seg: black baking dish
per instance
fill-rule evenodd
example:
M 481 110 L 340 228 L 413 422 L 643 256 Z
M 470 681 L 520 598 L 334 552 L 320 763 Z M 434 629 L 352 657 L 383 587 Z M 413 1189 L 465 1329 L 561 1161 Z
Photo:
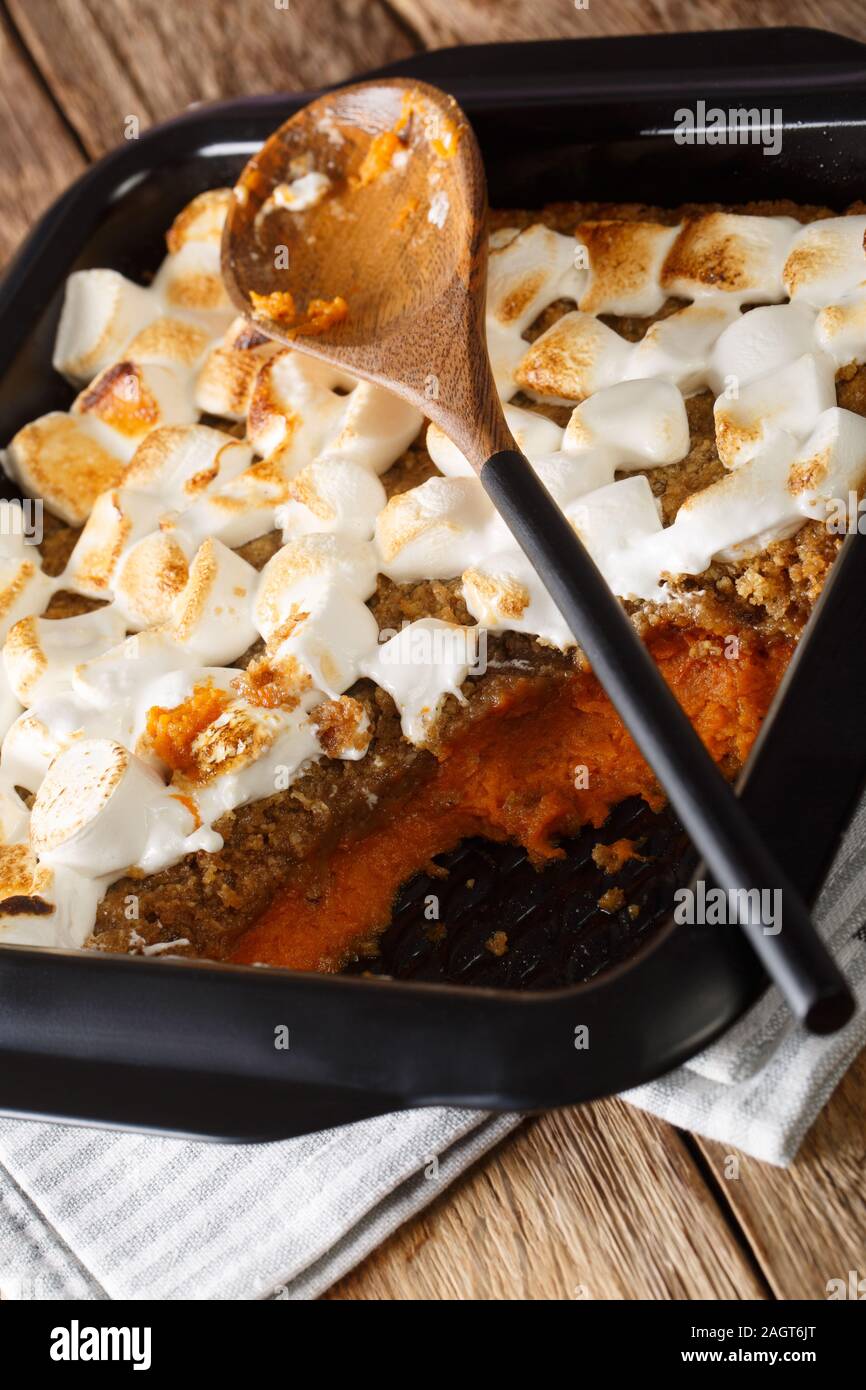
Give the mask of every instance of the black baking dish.
M 391 1110 L 440 1102 L 496 1109 L 539 1108 L 584 1100 L 643 1082 L 672 1068 L 712 1040 L 757 998 L 767 981 L 736 928 L 677 926 L 667 920 L 637 951 L 586 983 L 551 989 L 504 990 L 372 978 L 326 977 L 186 961 L 173 962 L 11 946 L 0 950 L 0 1112 L 234 1139 L 278 1138 Z M 866 47 L 811 29 L 489 46 L 422 55 L 388 70 L 416 75 L 451 89 L 467 112 L 481 141 L 493 206 L 535 206 L 564 197 L 674 203 L 788 197 L 841 209 L 864 192 L 862 151 L 866 129 Z M 136 278 L 157 266 L 171 217 L 199 190 L 232 182 L 251 151 L 311 93 L 244 99 L 197 108 L 127 144 L 88 171 L 43 217 L 0 286 L 0 443 L 37 414 L 69 405 L 70 389 L 49 368 L 64 278 L 76 267 L 110 265 Z M 741 794 L 757 825 L 804 895 L 813 901 L 866 777 L 866 742 L 859 705 L 866 669 L 866 544 L 849 536 L 742 779 Z M 674 112 L 702 99 L 713 105 L 781 108 L 783 149 L 771 159 L 756 145 L 677 145 L 672 138 Z M 289 1027 L 289 1050 L 274 1049 L 274 1028 Z M 577 1026 L 589 1027 L 590 1048 L 575 1048 Z

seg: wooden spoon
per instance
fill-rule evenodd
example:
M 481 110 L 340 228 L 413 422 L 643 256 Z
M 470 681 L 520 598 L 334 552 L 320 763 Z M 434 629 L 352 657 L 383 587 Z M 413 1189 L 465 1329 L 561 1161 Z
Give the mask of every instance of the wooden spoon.
M 223 239 L 223 275 L 234 302 L 263 332 L 285 344 L 386 387 L 418 406 L 462 450 L 543 581 L 642 752 L 658 776 L 718 886 L 732 894 L 751 889 L 782 890 L 783 931 L 770 935 L 754 907 L 736 914 L 753 947 L 800 1019 L 816 1032 L 831 1032 L 848 1020 L 856 1007 L 846 983 L 818 937 L 795 887 L 766 849 L 575 532 L 514 444 L 494 386 L 486 348 L 484 321 L 487 251 L 486 186 L 480 154 L 469 123 L 453 99 L 432 86 L 408 79 L 390 78 L 348 86 L 313 102 L 285 123 L 247 164 L 236 187 Z M 313 171 L 329 181 L 316 190 Z

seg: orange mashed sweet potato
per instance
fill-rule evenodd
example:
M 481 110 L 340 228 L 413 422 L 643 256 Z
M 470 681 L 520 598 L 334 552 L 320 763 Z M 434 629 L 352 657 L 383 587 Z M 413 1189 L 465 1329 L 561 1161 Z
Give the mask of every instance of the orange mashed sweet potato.
M 285 889 L 238 942 L 231 958 L 238 963 L 259 963 L 305 970 L 338 971 L 358 944 L 367 941 L 387 925 L 399 885 L 465 838 L 476 835 L 523 844 L 538 864 L 563 853 L 557 841 L 587 825 L 600 826 L 614 805 L 636 794 L 658 809 L 665 796 L 594 676 L 586 672 L 517 678 L 502 698 L 442 749 L 417 783 L 378 808 L 364 825 L 346 834 L 329 855 L 302 864 Z M 730 774 L 743 764 L 791 654 L 791 644 L 781 639 L 767 646 L 742 644 L 738 659 L 727 659 L 717 642 L 706 642 L 701 633 L 673 630 L 655 633 L 647 640 L 651 652 L 714 759 Z

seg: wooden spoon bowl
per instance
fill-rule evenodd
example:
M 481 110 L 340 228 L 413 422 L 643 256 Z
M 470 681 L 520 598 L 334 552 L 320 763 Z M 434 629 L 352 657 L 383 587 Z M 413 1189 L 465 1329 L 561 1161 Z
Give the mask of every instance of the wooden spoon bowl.
M 385 386 L 413 402 L 450 435 L 478 470 L 491 453 L 514 446 L 495 391 L 487 357 L 483 323 L 487 257 L 486 186 L 480 153 L 472 130 L 454 99 L 425 83 L 397 78 L 353 85 L 316 100 L 286 122 L 248 163 L 236 188 L 223 240 L 223 274 L 234 301 L 267 335 Z M 327 191 L 313 206 L 296 211 L 284 205 L 277 191 L 310 168 L 329 179 Z M 280 298 L 289 290 L 296 314 L 280 315 Z M 318 301 L 327 306 L 311 326 L 305 314 Z M 346 306 L 345 318 L 332 317 L 342 301 Z

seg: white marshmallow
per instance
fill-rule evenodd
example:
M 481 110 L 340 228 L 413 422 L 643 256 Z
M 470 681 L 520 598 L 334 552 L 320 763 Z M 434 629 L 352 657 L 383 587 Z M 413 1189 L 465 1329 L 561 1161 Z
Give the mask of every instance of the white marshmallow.
M 135 284 L 112 269 L 92 269 L 75 272 L 66 281 L 64 301 L 55 342 L 52 366 L 76 385 L 86 384 L 119 357 L 127 343 L 159 313 L 159 304 L 151 292 Z
M 43 612 L 58 583 L 42 573 L 40 553 L 33 547 L 29 547 L 31 553 L 20 559 L 0 559 L 0 641 L 4 641 L 11 627 L 22 618 Z
M 73 402 L 72 413 L 103 425 L 102 436 L 117 456 L 129 463 L 138 444 L 150 431 L 159 426 L 191 423 L 196 417 L 190 372 L 159 363 L 123 361 L 107 368 Z
M 665 381 L 649 379 L 625 381 L 597 392 L 578 405 L 572 414 L 564 435 L 563 449 L 576 453 L 608 447 L 615 455 L 617 466 L 637 466 L 671 464 L 685 457 L 690 447 L 688 423 L 682 396 L 676 387 Z
M 282 529 L 284 542 L 297 535 L 319 532 L 328 532 L 344 534 L 359 540 L 368 540 L 372 537 L 377 516 L 387 503 L 386 493 L 378 478 L 359 462 L 338 456 L 332 457 L 325 456 L 310 464 L 292 479 L 287 486 L 288 500 L 277 508 L 275 521 Z
M 34 800 L 30 825 L 31 844 L 41 863 L 66 866 L 90 878 L 102 878 L 136 865 L 146 851 L 150 817 L 159 806 L 167 811 L 171 805 L 162 780 L 152 769 L 119 744 L 107 738 L 81 739 L 57 757 L 46 775 Z M 172 810 L 188 835 L 194 827 L 190 811 L 174 799 Z
M 125 488 L 116 488 L 101 494 L 96 500 L 89 518 L 71 554 L 62 579 L 63 586 L 93 598 L 110 597 L 113 591 L 113 579 L 123 554 L 140 539 L 154 530 L 163 507 L 159 498 Z
M 855 290 L 866 286 L 866 254 L 863 249 L 866 232 L 866 216 L 860 215 L 819 220 L 800 227 L 792 241 L 783 271 L 785 289 L 793 301 L 801 300 L 818 308 L 831 304 Z
M 21 620 L 10 629 L 3 647 L 3 660 L 7 679 L 12 690 L 22 704 L 27 705 L 69 686 L 74 666 L 101 654 L 121 641 L 125 634 L 125 624 L 122 616 L 111 606 L 85 614 L 61 619 L 48 619 L 32 616 Z
M 29 842 L 29 812 L 25 804 L 15 790 L 12 782 L 5 779 L 0 779 L 0 843 L 7 845 L 24 841 Z
M 189 580 L 189 562 L 195 548 L 182 532 L 174 530 L 155 530 L 132 545 L 122 555 L 112 578 L 115 608 L 130 629 L 137 630 L 169 621 L 175 602 Z
M 828 519 L 829 508 L 834 505 L 839 510 L 848 510 L 849 494 L 858 492 L 866 479 L 866 419 L 856 413 L 834 406 L 819 416 L 814 429 L 793 460 L 787 483 L 800 515 L 824 521 Z
M 515 378 L 515 370 L 525 351 L 524 332 L 547 306 L 560 297 L 578 300 L 586 282 L 588 272 L 576 268 L 575 258 L 576 242 L 537 224 L 526 229 L 499 249 L 494 249 L 489 258 L 486 317 L 487 343 L 497 389 L 505 401 L 514 395 L 518 384 Z
M 524 632 L 537 636 L 542 643 L 565 651 L 576 643 L 564 619 L 527 558 L 515 544 L 489 555 L 479 558 L 478 562 L 464 571 L 462 578 L 462 593 L 468 610 L 483 630 Z
M 624 375 L 628 378 L 657 378 L 669 381 L 688 397 L 708 385 L 710 351 L 721 333 L 741 316 L 738 307 L 725 301 L 702 301 L 690 305 L 650 325 L 642 339 L 633 346 Z
M 325 363 L 290 350 L 283 350 L 268 360 L 258 373 L 249 408 L 248 439 L 257 453 L 266 457 L 279 450 L 281 463 L 287 474 L 297 471 L 318 454 L 338 431 L 346 408 L 346 394 L 356 386 L 355 379 Z
M 416 437 L 423 423 L 423 416 L 416 408 L 393 393 L 371 383 L 360 381 L 345 399 L 337 433 L 327 440 L 327 452 L 359 463 L 376 474 L 383 474 L 402 455 Z
M 222 280 L 219 242 L 193 240 L 187 242 L 164 260 L 153 282 L 153 293 L 164 302 L 170 313 L 181 315 L 214 334 L 224 332 L 236 314 Z
M 311 578 L 295 586 L 291 608 L 284 619 L 283 629 L 291 629 L 273 648 L 273 665 L 298 681 L 298 690 L 313 687 L 333 697 L 339 696 L 355 682 L 361 670 L 361 662 L 376 645 L 379 631 L 375 618 L 365 604 L 345 583 L 335 578 L 322 584 L 320 578 Z
M 343 536 L 315 534 L 290 541 L 275 554 L 262 571 L 254 603 L 253 616 L 257 629 L 269 644 L 280 635 L 287 622 L 293 622 L 301 609 L 299 605 L 300 596 L 308 594 L 310 581 L 323 589 L 333 581 L 338 581 L 364 602 L 376 589 L 377 556 L 373 545 Z
M 422 618 L 407 625 L 387 641 L 377 646 L 363 667 L 364 672 L 391 695 L 401 716 L 401 727 L 406 738 L 415 745 L 423 745 L 445 697 L 450 694 L 465 703 L 460 687 L 477 659 L 477 635 L 476 630 L 432 618 Z
M 73 671 L 72 683 L 75 694 L 88 707 L 101 712 L 101 717 L 112 716 L 118 721 L 117 729 L 124 732 L 131 725 L 133 704 L 139 693 L 149 682 L 170 671 L 200 664 L 191 650 L 173 640 L 166 626 L 146 630 L 129 637 L 100 656 L 80 664 Z
M 478 478 L 432 477 L 418 487 L 392 497 L 377 519 L 375 536 L 382 572 L 398 583 L 418 579 L 446 579 L 456 577 L 478 557 L 479 552 L 490 549 L 489 533 L 497 528 L 502 541 L 506 534 Z
M 714 393 L 719 395 L 730 382 L 738 382 L 740 387 L 785 366 L 814 349 L 815 312 L 806 304 L 786 304 L 755 308 L 739 316 L 718 338 L 710 356 L 708 382 Z
M 210 539 L 203 542 L 192 561 L 186 585 L 173 604 L 168 632 L 172 639 L 205 663 L 219 665 L 234 661 L 255 641 L 257 634 L 252 619 L 252 605 L 260 577 L 253 567 L 219 541 Z
M 513 435 L 518 448 L 531 461 L 538 456 L 554 453 L 562 447 L 563 430 L 554 422 L 538 412 L 507 404 L 503 408 L 506 421 Z M 426 437 L 426 448 L 441 473 L 448 477 L 476 477 L 475 471 L 465 456 L 438 426 L 432 423 L 428 427 Z
M 230 481 L 252 464 L 252 451 L 247 444 L 222 431 L 198 424 L 156 428 L 138 445 L 123 479 L 124 487 L 159 496 L 163 511 L 185 509 L 201 496 Z
M 719 396 L 714 405 L 717 450 L 727 468 L 734 468 L 756 455 L 773 432 L 779 430 L 800 438 L 807 436 L 821 413 L 835 404 L 835 371 L 833 361 L 823 353 L 811 353 L 743 387 L 736 398 L 730 400 L 724 395 Z
M 289 500 L 290 472 L 283 468 L 278 452 L 253 464 L 235 477 L 200 498 L 179 516 L 178 524 L 191 541 L 199 543 L 211 537 L 232 548 L 236 548 L 275 529 L 277 509 Z
M 866 291 L 857 290 L 819 311 L 815 326 L 815 337 L 818 348 L 830 355 L 838 367 L 845 367 L 852 363 L 859 365 L 866 362 Z
M 623 597 L 630 596 L 622 575 L 628 570 L 629 552 L 647 538 L 655 536 L 662 531 L 659 507 L 645 476 L 639 475 L 616 481 L 580 498 L 567 509 L 567 516 L 612 589 Z

